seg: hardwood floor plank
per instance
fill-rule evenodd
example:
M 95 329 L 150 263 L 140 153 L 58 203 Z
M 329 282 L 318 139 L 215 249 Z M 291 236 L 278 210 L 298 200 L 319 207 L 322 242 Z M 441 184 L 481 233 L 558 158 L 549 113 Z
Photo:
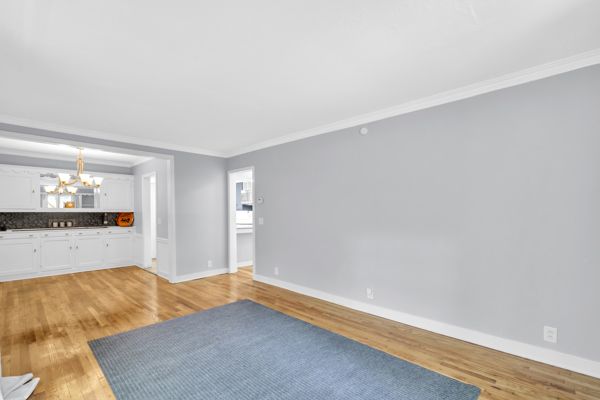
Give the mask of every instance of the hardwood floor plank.
M 229 274 L 172 285 L 163 279 L 136 267 L 122 268 L 19 281 L 0 283 L 0 349 L 4 374 L 15 375 L 31 371 L 42 379 L 33 399 L 102 399 L 113 398 L 111 390 L 88 345 L 88 341 L 244 299 L 248 299 L 443 374 L 481 387 L 481 400 L 504 399 L 542 400 L 547 399 L 582 400 L 600 399 L 600 380 L 521 358 L 356 311 L 265 284 L 252 281 L 252 268 L 241 268 L 237 274 Z

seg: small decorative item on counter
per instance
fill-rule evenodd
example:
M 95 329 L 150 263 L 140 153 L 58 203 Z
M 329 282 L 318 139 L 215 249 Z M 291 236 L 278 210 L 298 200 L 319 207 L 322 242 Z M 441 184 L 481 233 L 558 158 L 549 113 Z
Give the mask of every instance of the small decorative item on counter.
M 118 226 L 123 227 L 130 227 L 133 225 L 134 219 L 134 213 L 132 212 L 127 212 L 123 213 L 119 213 L 116 221 Z
M 58 228 L 59 226 L 59 225 L 58 221 L 53 221 L 51 226 L 53 227 L 51 228 Z
M 72 201 L 68 201 L 64 203 L 64 208 L 75 208 L 75 203 Z
M 65 226 L 65 222 L 64 221 L 60 221 L 59 223 L 59 227 L 62 228 L 66 227 Z
M 66 226 L 69 227 L 73 227 L 73 222 L 71 221 L 66 221 Z

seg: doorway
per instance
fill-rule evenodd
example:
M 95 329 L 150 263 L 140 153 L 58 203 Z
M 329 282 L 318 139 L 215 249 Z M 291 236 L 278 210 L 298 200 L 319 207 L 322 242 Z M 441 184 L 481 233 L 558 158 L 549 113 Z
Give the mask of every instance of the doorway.
M 255 209 L 254 198 L 254 167 L 248 167 L 241 169 L 233 170 L 228 172 L 228 199 L 229 221 L 229 273 L 235 273 L 240 272 L 241 274 L 252 276 L 256 268 L 255 257 L 255 234 L 254 213 Z
M 157 181 L 156 172 L 152 172 L 142 176 L 142 226 L 144 242 L 144 258 L 143 267 L 149 272 L 158 275 L 157 250 Z

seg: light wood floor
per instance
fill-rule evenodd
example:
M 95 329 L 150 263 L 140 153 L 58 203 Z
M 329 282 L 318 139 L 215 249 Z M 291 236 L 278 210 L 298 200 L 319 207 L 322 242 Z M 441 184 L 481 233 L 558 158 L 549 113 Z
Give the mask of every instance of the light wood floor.
M 251 280 L 251 269 L 244 269 L 234 275 L 224 275 L 174 285 L 137 267 L 123 268 L 4 283 L 0 283 L 0 347 L 4 375 L 16 375 L 31 371 L 42 378 L 34 399 L 113 399 L 111 391 L 87 344 L 89 340 L 113 334 L 246 298 L 379 349 L 448 376 L 476 385 L 482 389 L 481 399 L 600 399 L 600 380 L 512 356 L 355 311 Z

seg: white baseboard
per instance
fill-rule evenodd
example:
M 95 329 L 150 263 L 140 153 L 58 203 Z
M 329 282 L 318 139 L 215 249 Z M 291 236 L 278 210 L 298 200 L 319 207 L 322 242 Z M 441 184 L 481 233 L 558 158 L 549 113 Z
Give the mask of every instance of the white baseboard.
M 255 275 L 254 280 L 293 291 L 346 307 L 433 332 L 511 354 L 598 378 L 600 378 L 600 362 L 590 360 L 549 349 L 528 344 L 441 322 L 421 317 L 347 298 L 272 278 L 259 275 Z
M 245 261 L 238 261 L 237 266 L 240 267 L 252 266 L 253 265 L 253 261 L 252 260 L 249 260 Z
M 227 273 L 230 271 L 226 268 L 221 268 L 217 269 L 213 269 L 196 273 L 177 276 L 170 283 L 179 283 L 187 281 L 199 279 L 213 276 Z

